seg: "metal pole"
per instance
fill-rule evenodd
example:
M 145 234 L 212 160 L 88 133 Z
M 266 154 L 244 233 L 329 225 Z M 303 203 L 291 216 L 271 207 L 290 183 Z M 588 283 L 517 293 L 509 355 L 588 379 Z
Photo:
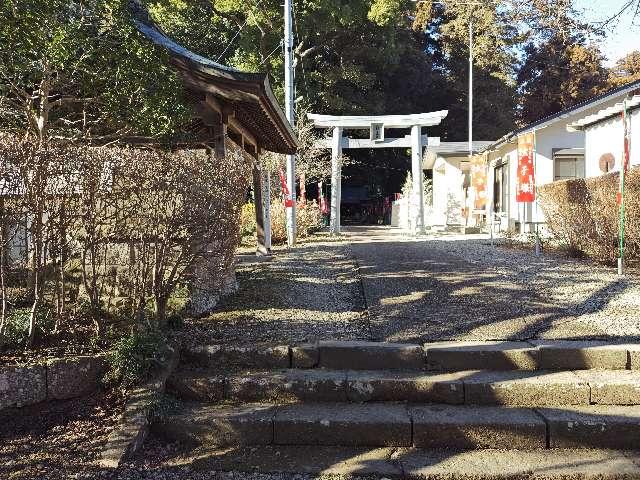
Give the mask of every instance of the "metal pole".
M 473 156 L 473 46 L 473 25 L 472 14 L 470 10 L 469 17 L 469 109 L 468 128 L 469 156 Z
M 622 276 L 624 272 L 625 228 L 625 177 L 627 164 L 628 160 L 628 133 L 627 102 L 626 98 L 623 102 L 622 122 L 623 120 L 623 135 L 624 133 L 622 164 L 620 170 L 619 199 L 619 247 L 618 270 L 618 275 Z
M 294 68 L 292 56 L 293 48 L 292 13 L 292 0 L 285 0 L 284 7 L 284 20 L 285 27 L 284 31 L 285 65 L 285 110 L 286 118 L 293 127 L 295 125 L 294 98 Z M 289 246 L 294 246 L 296 243 L 296 200 L 295 155 L 287 155 L 286 168 L 287 183 L 293 202 L 292 206 L 287 208 L 287 237 Z

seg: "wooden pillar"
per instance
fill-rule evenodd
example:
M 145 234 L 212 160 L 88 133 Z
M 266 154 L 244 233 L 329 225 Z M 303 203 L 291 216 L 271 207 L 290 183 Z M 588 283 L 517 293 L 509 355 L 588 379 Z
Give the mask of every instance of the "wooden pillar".
M 263 211 L 264 233 L 264 246 L 269 255 L 271 254 L 272 240 L 271 220 L 270 211 L 271 206 L 270 175 L 266 168 L 261 171 L 262 177 L 262 197 Z
M 226 147 L 225 142 L 227 131 L 227 126 L 221 119 L 212 125 L 214 148 L 214 152 L 217 157 L 222 158 L 226 157 Z
M 412 169 L 412 177 L 413 183 L 411 205 L 411 215 L 410 215 L 412 231 L 414 235 L 424 234 L 425 230 L 424 225 L 424 183 L 422 167 L 422 145 L 421 126 L 413 125 L 411 131 L 411 147 Z
M 333 236 L 340 234 L 340 223 L 341 187 L 341 169 L 342 141 L 342 127 L 334 127 L 332 141 L 332 151 L 331 164 L 332 168 L 331 181 L 331 205 L 330 232 Z
M 266 245 L 264 214 L 262 178 L 262 173 L 258 166 L 254 162 L 253 169 L 253 182 L 254 200 L 256 224 L 257 242 L 256 255 L 261 256 L 270 255 Z

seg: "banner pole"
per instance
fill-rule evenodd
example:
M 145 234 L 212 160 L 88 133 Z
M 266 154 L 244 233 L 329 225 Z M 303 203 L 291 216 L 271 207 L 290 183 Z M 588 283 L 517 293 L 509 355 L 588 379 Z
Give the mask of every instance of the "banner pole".
M 623 159 L 620 171 L 620 185 L 619 192 L 620 197 L 619 206 L 619 247 L 618 270 L 618 275 L 622 276 L 624 273 L 624 252 L 625 220 L 625 177 L 628 159 L 628 147 L 627 103 L 626 98 L 623 102 L 623 111 L 622 115 L 623 121 L 623 131 L 624 135 L 623 148 Z
M 541 245 L 539 233 L 538 229 L 539 225 L 538 198 L 538 183 L 536 178 L 537 174 L 537 137 L 536 130 L 534 130 L 533 135 L 533 150 L 534 172 L 534 189 L 535 197 L 534 201 L 535 215 L 535 256 L 538 257 L 541 255 Z

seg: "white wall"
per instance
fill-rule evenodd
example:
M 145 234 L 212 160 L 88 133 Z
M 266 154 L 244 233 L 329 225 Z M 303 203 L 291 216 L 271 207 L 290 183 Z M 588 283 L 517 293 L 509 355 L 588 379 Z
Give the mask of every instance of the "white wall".
M 610 171 L 619 171 L 623 158 L 623 125 L 621 117 L 618 115 L 612 118 L 587 127 L 586 132 L 585 155 L 585 160 L 586 177 L 592 177 L 602 175 L 599 164 L 600 157 L 604 154 L 609 153 L 613 155 L 615 159 L 615 167 Z M 631 166 L 640 165 L 640 158 L 637 157 L 640 153 L 640 110 L 634 110 L 631 114 L 631 139 L 630 160 Z
M 434 163 L 433 174 L 433 209 L 427 224 L 434 226 L 459 225 L 464 225 L 464 219 L 461 211 L 465 206 L 465 202 L 463 186 L 464 180 L 464 173 L 462 169 L 462 162 L 468 159 L 465 157 L 438 157 Z

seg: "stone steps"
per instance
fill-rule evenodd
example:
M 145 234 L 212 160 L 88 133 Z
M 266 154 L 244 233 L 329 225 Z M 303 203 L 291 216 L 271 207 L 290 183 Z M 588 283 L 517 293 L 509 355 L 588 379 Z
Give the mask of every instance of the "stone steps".
M 550 448 L 578 448 L 631 449 L 640 445 L 640 406 L 589 406 L 535 409 L 485 406 L 415 405 L 410 406 L 394 403 L 362 404 L 334 403 L 278 405 L 266 404 L 245 404 L 241 406 L 212 405 L 199 403 L 186 404 L 182 412 L 156 420 L 153 426 L 155 432 L 171 440 L 212 448 L 235 445 L 304 445 L 366 447 L 417 447 L 432 448 L 528 450 Z
M 350 371 L 315 369 L 288 369 L 284 370 L 223 374 L 207 371 L 177 371 L 169 380 L 168 386 L 179 398 L 208 402 L 222 401 L 287 403 L 296 402 L 393 402 L 520 406 L 532 407 L 599 404 L 604 405 L 640 405 L 640 371 L 621 370 L 549 371 L 462 371 L 453 373 L 402 371 Z
M 323 476 L 341 479 L 359 477 L 400 480 L 470 480 L 474 479 L 511 480 L 547 479 L 551 478 L 579 480 L 584 479 L 615 480 L 640 478 L 640 452 L 588 449 L 530 450 L 472 450 L 466 451 L 405 448 L 376 448 L 301 446 L 254 446 L 229 449 L 210 449 L 200 453 L 198 463 L 198 471 L 278 474 L 278 478 L 289 478 L 295 475 Z
M 529 341 L 434 342 L 423 345 L 356 341 L 327 341 L 289 346 L 255 345 L 244 346 L 212 345 L 187 348 L 183 353 L 187 360 L 208 367 L 234 366 L 258 369 L 285 368 L 321 368 L 341 370 L 414 370 L 461 371 L 479 367 L 485 370 L 581 370 L 596 369 L 619 370 L 640 370 L 640 344 L 615 344 L 599 341 L 570 341 L 535 340 Z

